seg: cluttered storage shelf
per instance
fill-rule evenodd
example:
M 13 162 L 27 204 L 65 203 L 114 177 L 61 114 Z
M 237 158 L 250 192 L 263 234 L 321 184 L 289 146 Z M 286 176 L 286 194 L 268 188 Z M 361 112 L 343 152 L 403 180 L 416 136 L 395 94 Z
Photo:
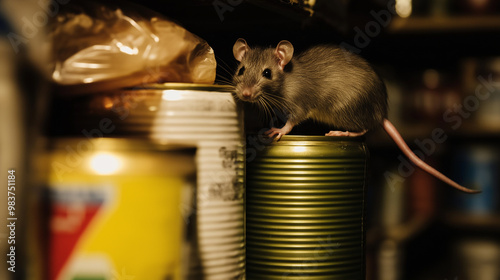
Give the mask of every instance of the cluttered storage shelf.
M 399 0 L 290 0 L 88 1 L 48 1 L 17 6 L 16 1 L 0 2 L 13 13 L 0 13 L 2 37 L 9 46 L 9 34 L 22 34 L 18 56 L 2 51 L 0 63 L 9 69 L 9 107 L 20 109 L 2 111 L 2 120 L 16 120 L 20 129 L 8 141 L 2 138 L 1 149 L 16 142 L 25 149 L 12 149 L 1 155 L 32 176 L 24 179 L 31 188 L 25 203 L 26 231 L 24 279 L 193 279 L 243 279 L 249 268 L 257 279 L 304 279 L 330 271 L 377 280 L 465 279 L 478 280 L 500 279 L 500 149 L 497 144 L 500 139 L 500 5 L 494 0 L 419 1 Z M 348 145 L 322 141 L 323 125 L 307 122 L 294 128 L 294 134 L 274 147 L 277 157 L 270 153 L 255 161 L 262 165 L 250 168 L 253 205 L 245 206 L 246 134 L 270 125 L 268 120 L 245 110 L 232 98 L 231 78 L 237 66 L 232 47 L 237 38 L 245 38 L 250 46 L 273 46 L 281 40 L 290 40 L 298 52 L 317 44 L 336 44 L 369 60 L 385 82 L 389 98 L 389 117 L 414 151 L 428 163 L 465 186 L 482 190 L 478 195 L 459 194 L 410 164 L 383 130 L 376 130 Z M 305 146 L 293 147 L 304 136 L 326 145 L 302 159 Z M 281 205 L 305 198 L 307 207 L 296 206 L 291 216 Z M 250 210 L 251 248 L 246 247 L 246 210 Z M 324 182 L 338 186 L 356 182 L 347 193 L 339 192 Z M 311 189 L 299 190 L 303 179 L 314 178 Z M 355 233 L 331 236 L 346 228 Z M 320 150 L 333 144 L 337 152 Z M 48 24 L 38 25 L 45 13 Z M 246 260 L 248 251 L 253 259 L 248 267 Z M 342 209 L 335 218 L 329 215 L 337 209 Z M 260 124 L 247 125 L 258 118 Z M 50 45 L 51 57 L 44 52 Z M 295 269 L 283 271 L 282 265 Z

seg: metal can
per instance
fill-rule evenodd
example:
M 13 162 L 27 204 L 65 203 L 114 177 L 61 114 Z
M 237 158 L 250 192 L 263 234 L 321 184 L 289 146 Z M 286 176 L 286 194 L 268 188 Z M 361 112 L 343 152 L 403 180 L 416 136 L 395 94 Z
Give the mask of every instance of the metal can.
M 195 145 L 197 149 L 196 161 L 197 167 L 197 180 L 196 223 L 201 269 L 193 268 L 191 278 L 216 279 L 240 279 L 244 277 L 245 265 L 244 222 L 244 161 L 242 117 L 232 95 L 232 87 L 188 84 L 153 84 L 138 88 L 107 92 L 97 95 L 76 97 L 69 102 L 65 99 L 58 108 L 66 118 L 58 117 L 53 118 L 59 125 L 53 125 L 52 134 L 67 133 L 67 127 L 72 127 L 72 134 L 82 134 L 92 136 L 112 135 L 145 137 L 158 142 L 179 142 Z M 58 127 L 64 127 L 63 131 L 58 131 Z
M 457 147 L 454 153 L 454 160 L 452 164 L 455 177 L 458 183 L 467 186 L 483 191 L 473 196 L 460 193 L 453 193 L 453 199 L 454 204 L 453 210 L 462 214 L 485 216 L 499 214 L 500 210 L 499 204 L 500 200 L 500 192 L 498 188 L 500 181 L 499 173 L 500 169 L 500 149 L 494 145 L 476 144 L 477 145 L 461 146 Z
M 48 279 L 52 280 L 81 279 L 168 279 L 183 280 L 187 272 L 184 264 L 189 262 L 185 249 L 189 246 L 186 242 L 187 228 L 183 212 L 184 204 L 190 204 L 189 185 L 196 172 L 194 158 L 196 148 L 153 144 L 149 141 L 140 140 L 101 138 L 96 139 L 78 138 L 50 139 L 49 148 L 38 157 L 38 172 L 43 191 L 34 196 L 34 203 L 30 212 L 34 214 L 30 224 L 39 234 L 31 236 L 31 267 L 27 279 Z
M 479 280 L 500 279 L 500 242 L 494 239 L 469 237 L 467 238 L 462 238 L 457 240 L 454 245 L 457 258 L 457 267 L 460 273 L 461 279 L 475 279 Z
M 247 206 L 246 210 L 247 264 L 247 279 L 312 279 L 319 280 L 350 279 L 365 279 L 364 245 L 365 183 L 368 151 L 361 138 L 352 138 L 317 136 L 287 136 L 257 149 L 256 156 L 247 162 Z

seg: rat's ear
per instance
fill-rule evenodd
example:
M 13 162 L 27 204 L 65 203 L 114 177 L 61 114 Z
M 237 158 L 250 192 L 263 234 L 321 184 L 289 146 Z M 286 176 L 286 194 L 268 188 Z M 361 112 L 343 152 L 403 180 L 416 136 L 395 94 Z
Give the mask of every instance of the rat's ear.
M 250 49 L 247 44 L 245 40 L 241 38 L 238 38 L 233 47 L 233 54 L 236 60 L 241 61 L 245 55 L 249 50 Z
M 275 53 L 275 54 L 279 61 L 278 64 L 281 70 L 283 70 L 286 64 L 288 64 L 292 58 L 294 50 L 293 45 L 288 41 L 284 40 L 279 42 L 276 48 Z

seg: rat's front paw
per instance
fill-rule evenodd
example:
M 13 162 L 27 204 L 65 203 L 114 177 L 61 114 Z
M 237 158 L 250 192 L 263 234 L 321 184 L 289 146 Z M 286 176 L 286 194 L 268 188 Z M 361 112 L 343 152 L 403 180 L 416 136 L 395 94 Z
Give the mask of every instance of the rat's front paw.
M 291 131 L 294 126 L 294 124 L 288 120 L 286 124 L 280 129 L 274 127 L 265 132 L 265 133 L 268 137 L 272 137 L 276 135 L 277 135 L 275 139 L 277 140 L 277 141 L 281 139 L 282 136 L 287 134 Z
M 268 137 L 272 137 L 276 135 L 277 135 L 275 139 L 275 140 L 279 141 L 281 137 L 287 133 L 282 129 L 276 128 L 274 127 L 265 132 L 265 133 Z

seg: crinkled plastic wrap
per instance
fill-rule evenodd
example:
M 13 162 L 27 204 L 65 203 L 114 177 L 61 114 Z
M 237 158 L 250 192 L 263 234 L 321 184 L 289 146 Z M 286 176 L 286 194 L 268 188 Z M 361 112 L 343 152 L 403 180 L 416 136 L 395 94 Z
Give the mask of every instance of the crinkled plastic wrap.
M 51 29 L 50 36 L 54 51 L 50 71 L 52 80 L 58 84 L 68 86 L 89 84 L 98 85 L 99 90 L 105 89 L 135 86 L 148 83 L 157 82 L 213 83 L 216 75 L 216 62 L 213 50 L 208 43 L 175 23 L 141 7 L 124 6 L 116 7 L 106 6 L 95 2 L 81 1 L 73 6 L 69 6 L 57 16 L 56 20 Z

